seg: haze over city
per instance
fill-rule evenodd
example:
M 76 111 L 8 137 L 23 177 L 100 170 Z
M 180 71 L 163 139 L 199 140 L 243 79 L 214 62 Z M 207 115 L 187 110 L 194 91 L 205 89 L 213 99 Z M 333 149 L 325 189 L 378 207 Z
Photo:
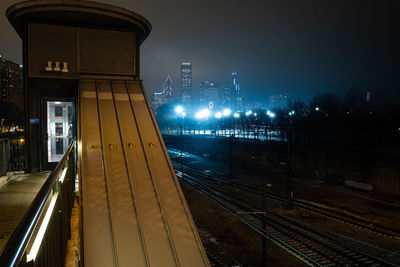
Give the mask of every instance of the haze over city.
M 372 1 L 307 1 L 303 2 L 289 1 L 214 1 L 208 0 L 199 2 L 178 0 L 168 1 L 107 1 L 103 0 L 98 2 L 113 4 L 130 9 L 147 18 L 152 24 L 152 33 L 141 47 L 141 73 L 148 94 L 158 91 L 168 74 L 172 76 L 174 95 L 180 95 L 180 63 L 186 61 L 192 62 L 193 72 L 193 98 L 198 97 L 199 83 L 204 80 L 217 80 L 223 85 L 230 85 L 232 72 L 239 72 L 242 92 L 251 100 L 268 101 L 269 94 L 283 94 L 306 101 L 318 94 L 330 91 L 335 93 L 342 94 L 352 87 L 364 90 L 394 90 L 398 88 L 399 80 L 399 34 L 398 29 L 399 19 L 395 16 L 398 11 L 395 1 L 376 2 Z M 2 44 L 0 51 L 4 58 L 18 63 L 22 62 L 21 41 L 5 17 L 0 17 L 0 29 L 2 33 Z M 0 2 L 0 10 L 3 15 L 7 7 L 19 1 L 13 0 L 6 0 Z

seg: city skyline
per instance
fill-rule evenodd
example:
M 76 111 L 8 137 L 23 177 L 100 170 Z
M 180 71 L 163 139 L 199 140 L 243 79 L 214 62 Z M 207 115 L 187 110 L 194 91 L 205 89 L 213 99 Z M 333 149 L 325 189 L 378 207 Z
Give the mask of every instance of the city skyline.
M 193 63 L 193 85 L 199 84 L 203 80 L 218 80 L 223 84 L 229 83 L 230 78 L 223 73 L 237 71 L 242 75 L 241 84 L 250 99 L 268 99 L 268 94 L 285 94 L 304 100 L 308 100 L 319 93 L 330 91 L 341 94 L 353 87 L 369 90 L 395 90 L 400 82 L 397 74 L 399 54 L 397 49 L 399 45 L 397 25 L 396 8 L 390 3 L 381 6 L 374 2 L 364 1 L 360 5 L 355 2 L 339 1 L 328 3 L 317 1 L 309 1 L 302 3 L 239 2 L 234 4 L 225 0 L 216 2 L 207 0 L 200 5 L 178 0 L 167 2 L 157 2 L 116 0 L 112 3 L 132 10 L 151 20 L 153 30 L 148 39 L 141 48 L 141 72 L 149 95 L 159 86 L 159 82 L 169 73 L 174 81 L 178 81 L 180 75 L 179 68 L 173 68 L 186 61 Z M 1 31 L 4 36 L 0 52 L 14 62 L 21 63 L 22 43 L 4 15 L 1 19 Z M 2 12 L 18 0 L 4 0 L 0 5 Z M 99 2 L 110 3 L 110 0 L 102 0 Z

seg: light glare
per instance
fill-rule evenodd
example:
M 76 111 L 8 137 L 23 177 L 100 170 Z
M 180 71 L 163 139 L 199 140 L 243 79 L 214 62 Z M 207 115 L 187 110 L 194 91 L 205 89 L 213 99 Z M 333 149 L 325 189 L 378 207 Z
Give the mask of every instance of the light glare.
M 50 203 L 45 215 L 45 216 L 41 224 L 38 232 L 35 239 L 30 251 L 28 252 L 26 258 L 28 263 L 29 262 L 35 259 L 37 255 L 41 244 L 48 225 L 54 209 L 58 195 L 60 193 L 56 192 L 53 196 Z
M 209 117 L 210 115 L 210 111 L 208 109 L 204 109 L 196 113 L 196 116 L 195 114 L 196 119 L 204 119 Z
M 177 106 L 175 107 L 175 111 L 178 115 L 179 114 L 183 113 L 184 110 L 182 106 Z
M 227 108 L 223 110 L 223 115 L 225 116 L 229 116 L 230 115 L 232 111 L 229 109 Z

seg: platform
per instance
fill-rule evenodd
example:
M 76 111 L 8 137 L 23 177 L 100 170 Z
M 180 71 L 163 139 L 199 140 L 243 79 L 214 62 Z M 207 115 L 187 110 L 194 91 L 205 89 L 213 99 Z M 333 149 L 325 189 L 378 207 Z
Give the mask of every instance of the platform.
M 10 236 L 23 217 L 38 192 L 51 172 L 41 172 L 39 173 L 33 173 L 13 176 L 7 183 L 0 188 L 0 254 L 1 254 Z

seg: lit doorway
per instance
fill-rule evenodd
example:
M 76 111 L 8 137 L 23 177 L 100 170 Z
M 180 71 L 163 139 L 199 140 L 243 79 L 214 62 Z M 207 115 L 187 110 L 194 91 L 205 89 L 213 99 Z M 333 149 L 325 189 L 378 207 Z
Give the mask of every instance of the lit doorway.
M 68 149 L 75 135 L 75 108 L 74 101 L 52 101 L 46 100 L 46 106 L 45 119 L 43 127 L 45 130 L 45 142 L 43 143 L 44 153 L 44 169 L 48 170 L 53 169 L 62 158 Z

